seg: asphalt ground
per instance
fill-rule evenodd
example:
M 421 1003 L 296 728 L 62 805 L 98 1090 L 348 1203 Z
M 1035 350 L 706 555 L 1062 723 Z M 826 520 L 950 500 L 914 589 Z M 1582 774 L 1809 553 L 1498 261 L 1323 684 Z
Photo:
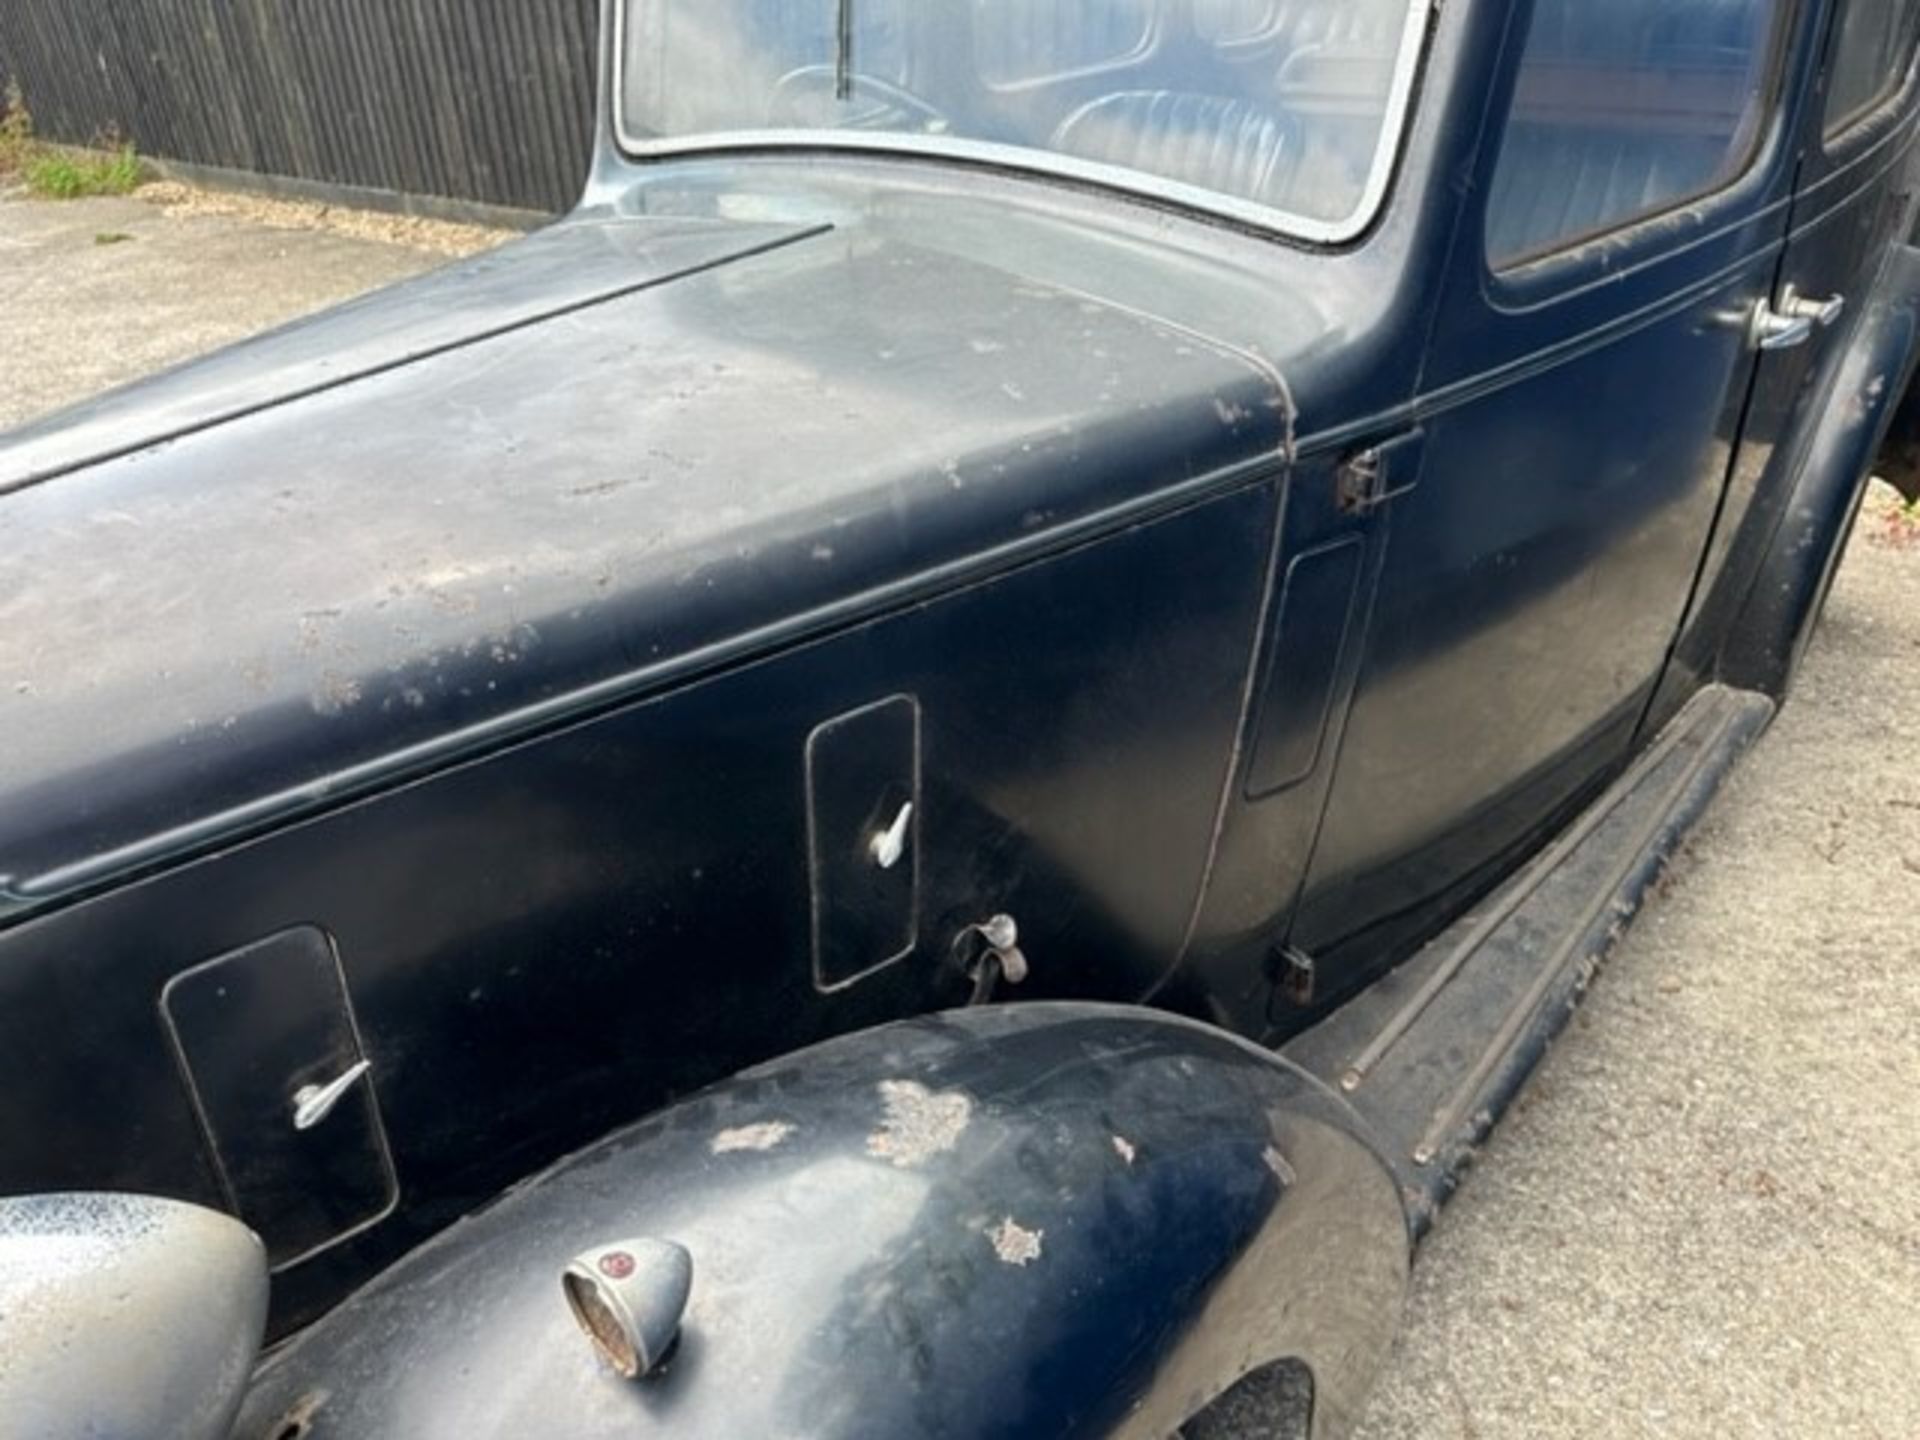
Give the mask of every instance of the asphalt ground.
M 1560 1437 L 1920 1437 L 1920 762 L 1911 743 L 1920 708 L 1920 538 L 1881 492 L 1870 501 L 1793 698 L 1727 788 L 1429 1241 L 1416 1270 L 1406 1328 L 1361 1432 L 1361 1440 L 1550 1440 Z M 0 427 L 442 261 L 459 243 L 423 250 L 420 233 L 370 223 L 128 199 L 53 204 L 0 195 Z

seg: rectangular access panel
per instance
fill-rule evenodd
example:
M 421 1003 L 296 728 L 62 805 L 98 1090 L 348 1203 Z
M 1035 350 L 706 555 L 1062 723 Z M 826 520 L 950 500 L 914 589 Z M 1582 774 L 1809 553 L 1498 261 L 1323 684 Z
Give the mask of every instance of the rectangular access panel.
M 1366 548 L 1360 537 L 1353 536 L 1296 557 L 1288 568 L 1265 669 L 1263 691 L 1248 768 L 1247 799 L 1261 800 L 1306 779 L 1317 766 L 1328 724 L 1340 666 L 1348 641 Z
M 341 967 L 331 937 L 317 927 L 300 926 L 177 974 L 162 990 L 161 1011 L 222 1183 L 235 1213 L 264 1238 L 273 1269 L 285 1268 L 377 1222 L 395 1207 L 399 1190 L 378 1108 L 370 1064 L 364 1055 Z
M 809 736 L 805 756 L 815 984 L 822 991 L 838 990 L 910 954 L 917 942 L 920 859 L 920 713 L 916 699 L 896 695 L 822 723 Z

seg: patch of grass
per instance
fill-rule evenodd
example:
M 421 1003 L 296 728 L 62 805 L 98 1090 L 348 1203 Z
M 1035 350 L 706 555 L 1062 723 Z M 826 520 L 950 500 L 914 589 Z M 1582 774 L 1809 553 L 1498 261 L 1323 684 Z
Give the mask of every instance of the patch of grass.
M 94 237 L 94 244 L 98 247 L 110 246 L 129 242 L 134 239 L 133 235 L 123 232 L 98 232 Z
M 0 94 L 0 178 L 18 174 L 31 192 L 44 198 L 69 199 L 91 196 L 128 194 L 144 180 L 144 168 L 133 145 L 112 131 L 96 136 L 92 150 L 50 146 L 37 138 L 33 118 L 18 84 L 11 81 Z
M 135 189 L 142 180 L 142 167 L 133 145 L 121 142 L 116 148 L 100 151 L 39 148 L 27 160 L 22 171 L 29 190 L 44 198 L 68 200 L 86 197 L 124 195 Z

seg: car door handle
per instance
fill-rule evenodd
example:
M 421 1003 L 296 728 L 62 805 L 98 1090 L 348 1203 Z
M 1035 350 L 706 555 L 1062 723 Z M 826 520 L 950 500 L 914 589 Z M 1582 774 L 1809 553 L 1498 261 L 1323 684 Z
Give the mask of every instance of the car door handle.
M 1765 299 L 1756 302 L 1749 325 L 1749 339 L 1753 348 L 1763 352 L 1783 351 L 1805 344 L 1813 334 L 1815 321 L 1811 316 L 1783 313 L 1775 309 Z
M 1790 284 L 1782 293 L 1778 309 L 1763 298 L 1756 303 L 1748 323 L 1750 341 L 1754 348 L 1763 351 L 1778 351 L 1796 347 L 1807 342 L 1817 328 L 1828 328 L 1835 324 L 1845 312 L 1846 300 L 1842 294 L 1819 301 L 1802 295 Z
M 1790 284 L 1783 293 L 1780 312 L 1789 317 L 1809 320 L 1818 328 L 1828 328 L 1834 325 L 1845 312 L 1846 302 L 1844 295 L 1835 295 L 1824 300 L 1816 300 L 1802 295 Z

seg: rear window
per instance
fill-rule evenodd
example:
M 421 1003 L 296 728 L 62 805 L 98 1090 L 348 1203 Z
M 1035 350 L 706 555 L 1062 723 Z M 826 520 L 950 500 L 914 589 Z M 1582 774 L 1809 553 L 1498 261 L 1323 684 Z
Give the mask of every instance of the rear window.
M 1920 18 L 1910 0 L 1851 0 L 1844 9 L 1831 51 L 1825 120 L 1828 137 L 1843 131 L 1885 102 L 1899 88 L 1913 56 L 1915 29 Z
M 1757 144 L 1768 109 L 1780 0 L 1538 0 L 1521 63 L 1517 89 L 1488 202 L 1487 248 L 1495 267 L 1516 264 L 1638 221 L 1721 188 L 1744 170 Z

